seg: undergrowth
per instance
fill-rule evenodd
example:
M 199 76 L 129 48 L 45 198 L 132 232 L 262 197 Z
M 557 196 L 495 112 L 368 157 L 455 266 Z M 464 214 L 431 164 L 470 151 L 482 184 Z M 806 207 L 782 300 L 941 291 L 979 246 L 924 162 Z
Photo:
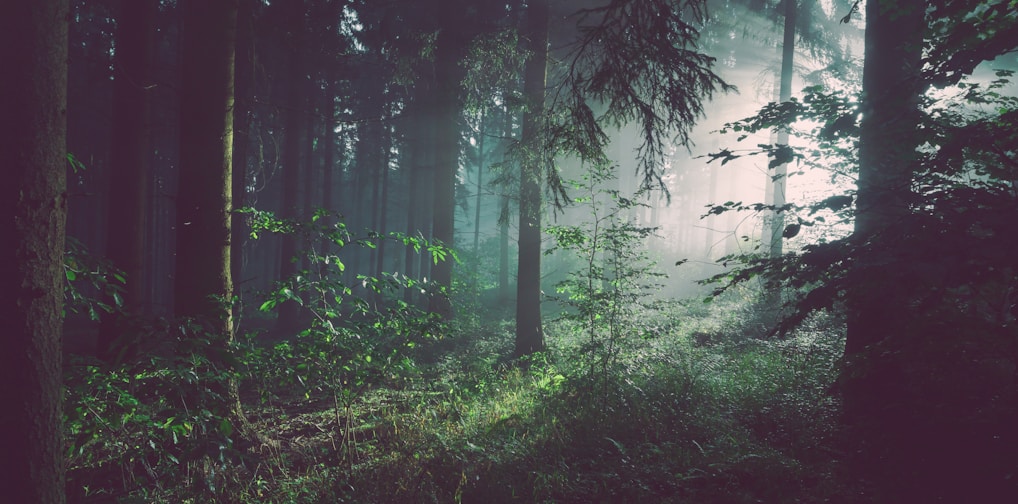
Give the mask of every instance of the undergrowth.
M 838 449 L 834 429 L 838 406 L 831 393 L 841 344 L 839 321 L 827 315 L 816 316 L 786 340 L 768 341 L 743 338 L 734 307 L 722 300 L 714 307 L 676 304 L 666 312 L 649 315 L 618 356 L 607 401 L 580 356 L 588 337 L 574 322 L 562 320 L 547 327 L 549 350 L 520 363 L 502 358 L 511 353 L 511 323 L 491 324 L 469 319 L 413 349 L 399 365 L 375 369 L 355 400 L 344 404 L 333 387 L 303 388 L 292 380 L 269 379 L 264 367 L 250 366 L 242 381 L 244 407 L 253 425 L 270 442 L 244 447 L 204 442 L 223 437 L 213 416 L 188 410 L 190 417 L 173 417 L 174 405 L 153 393 L 193 378 L 178 369 L 191 366 L 185 358 L 159 364 L 168 371 L 156 376 L 136 369 L 97 372 L 97 367 L 79 366 L 70 379 L 89 386 L 69 389 L 69 407 L 96 410 L 71 422 L 71 483 L 80 502 L 769 502 L 824 502 L 843 492 L 837 469 Z M 263 366 L 294 364 L 298 357 L 251 349 L 245 360 L 264 359 Z M 707 330 L 713 336 L 706 342 L 696 336 Z

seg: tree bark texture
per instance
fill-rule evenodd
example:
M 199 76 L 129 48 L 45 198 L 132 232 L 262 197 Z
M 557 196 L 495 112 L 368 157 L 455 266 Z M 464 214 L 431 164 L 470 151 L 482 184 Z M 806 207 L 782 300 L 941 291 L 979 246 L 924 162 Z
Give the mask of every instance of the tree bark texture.
M 0 403 L 4 410 L 0 417 L 0 472 L 3 478 L 3 501 L 48 504 L 65 502 L 61 417 L 62 413 L 61 331 L 64 278 L 63 261 L 66 209 L 66 105 L 69 10 L 67 0 L 41 0 L 30 2 L 7 2 L 0 20 L 0 59 L 10 73 L 0 94 L 0 153 L 4 160 L 4 183 L 0 185 L 0 234 L 5 242 L 0 248 L 0 284 L 6 296 L 0 304 L 0 319 L 4 328 L 4 347 L 0 361 Z

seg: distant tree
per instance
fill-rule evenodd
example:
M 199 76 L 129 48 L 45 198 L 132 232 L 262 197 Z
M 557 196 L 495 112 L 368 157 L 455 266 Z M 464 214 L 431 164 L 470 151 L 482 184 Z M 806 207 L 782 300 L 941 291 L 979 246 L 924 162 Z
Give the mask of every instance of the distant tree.
M 285 49 L 287 69 L 286 82 L 286 99 L 282 165 L 283 191 L 280 215 L 286 219 L 296 219 L 298 215 L 298 196 L 300 165 L 300 145 L 302 118 L 304 113 L 303 96 L 306 91 L 304 83 L 304 19 L 304 0 L 290 0 L 282 4 L 285 9 Z M 297 272 L 298 235 L 291 233 L 282 235 L 282 244 L 279 259 L 279 281 L 288 282 Z M 296 301 L 290 300 L 279 304 L 277 324 L 277 331 L 283 334 L 294 329 L 298 325 L 299 307 Z
M 251 142 L 253 87 L 255 60 L 254 20 L 255 14 L 255 0 L 240 0 L 237 17 L 237 35 L 235 63 L 234 139 L 232 165 L 232 200 L 233 208 L 242 208 L 246 206 L 248 161 Z M 243 214 L 233 214 L 231 226 L 231 277 L 235 287 L 234 293 L 238 300 L 238 308 L 235 315 L 241 311 L 241 289 L 236 287 L 243 281 L 245 226 Z
M 66 207 L 66 103 L 69 6 L 67 0 L 7 2 L 0 20 L 0 60 L 8 73 L 0 99 L 0 153 L 4 160 L 4 183 L 0 185 L 0 235 L 5 243 L 0 248 L 0 287 L 4 292 L 4 301 L 0 303 L 0 316 L 4 329 L 4 348 L 0 362 L 0 403 L 5 411 L 0 416 L 0 472 L 3 477 L 3 500 L 13 502 L 52 504 L 65 502 L 62 430 L 61 332 L 64 273 L 63 262 Z
M 460 63 L 466 55 L 466 50 L 476 29 L 464 16 L 448 15 L 444 20 L 434 48 L 435 59 L 436 99 L 434 113 L 435 141 L 434 206 L 432 238 L 451 247 L 455 245 L 454 232 L 455 187 L 460 164 L 461 115 L 463 111 L 462 90 L 461 84 L 466 73 Z M 434 264 L 432 268 L 433 279 L 438 285 L 448 288 L 452 287 L 453 260 L 443 260 Z M 453 315 L 453 308 L 448 296 L 433 296 L 428 310 L 450 320 Z
M 157 0 L 122 1 L 118 18 L 114 70 L 113 121 L 110 169 L 110 183 L 107 208 L 107 257 L 123 271 L 127 280 L 124 289 L 124 311 L 130 316 L 139 316 L 144 309 L 146 291 L 144 283 L 146 224 L 149 211 L 148 196 L 151 171 L 150 167 L 151 101 L 155 21 L 158 4 Z M 125 329 L 124 319 L 119 317 L 104 317 L 97 341 L 97 353 L 107 359 L 115 357 L 115 342 Z

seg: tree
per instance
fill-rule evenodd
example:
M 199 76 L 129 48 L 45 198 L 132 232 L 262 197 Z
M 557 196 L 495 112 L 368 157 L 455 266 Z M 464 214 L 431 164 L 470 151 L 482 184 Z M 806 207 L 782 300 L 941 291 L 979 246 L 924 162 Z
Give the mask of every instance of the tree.
M 548 159 L 569 154 L 584 162 L 602 166 L 609 163 L 606 151 L 610 138 L 603 128 L 631 123 L 641 126 L 637 164 L 645 187 L 663 187 L 660 170 L 670 145 L 688 146 L 690 128 L 703 113 L 702 98 L 709 98 L 716 89 L 732 89 L 710 70 L 715 59 L 697 51 L 698 31 L 691 22 L 704 21 L 704 2 L 697 0 L 617 0 L 575 10 L 576 31 L 555 31 L 562 39 L 551 45 L 565 47 L 566 53 L 554 59 L 564 63 L 555 69 L 553 82 L 548 87 L 555 99 L 546 104 L 536 99 L 545 93 L 543 85 L 538 91 L 538 81 L 549 71 L 528 65 L 524 83 L 527 106 L 545 108 L 547 124 L 541 130 L 540 142 L 533 144 L 537 123 L 524 126 L 523 143 L 525 155 L 521 181 L 519 274 L 517 294 L 517 355 L 541 349 L 540 322 L 540 189 L 532 184 L 542 172 L 558 206 L 566 199 L 565 189 Z M 546 27 L 543 36 L 536 32 L 548 23 L 540 18 L 547 15 L 545 2 L 530 3 L 526 32 L 531 39 L 532 63 L 547 57 L 539 40 L 549 40 Z
M 238 7 L 235 64 L 234 139 L 232 165 L 232 208 L 241 208 L 246 206 L 248 160 L 249 148 L 251 141 L 253 87 L 255 59 L 254 36 L 254 16 L 255 4 L 254 0 L 241 0 Z M 231 277 L 235 286 L 243 282 L 245 228 L 243 214 L 234 213 L 231 224 Z M 234 315 L 240 314 L 242 304 L 241 291 L 235 287 L 234 293 L 237 298 L 237 308 Z
M 207 327 L 222 359 L 233 337 L 233 319 L 230 305 L 233 289 L 231 268 L 232 170 L 234 83 L 234 58 L 238 0 L 184 0 L 181 4 L 183 21 L 181 67 L 180 140 L 180 174 L 176 216 L 177 244 L 175 286 L 175 310 L 177 315 L 194 319 Z M 244 426 L 236 383 L 231 381 L 226 390 L 219 391 L 224 400 L 221 413 L 238 427 Z M 223 369 L 230 369 L 222 360 Z
M 524 98 L 527 102 L 528 108 L 524 114 L 521 140 L 525 154 L 520 167 L 519 221 L 515 356 L 521 356 L 544 350 L 544 340 L 540 307 L 541 301 L 540 272 L 541 266 L 541 188 L 545 164 L 549 161 L 542 136 L 546 80 L 547 80 L 549 8 L 547 0 L 535 0 L 530 3 L 526 15 L 525 35 L 532 55 L 525 65 L 524 84 Z
M 122 1 L 117 24 L 117 39 L 114 66 L 113 124 L 107 216 L 107 257 L 123 271 L 127 280 L 124 290 L 124 310 L 128 316 L 139 316 L 143 310 L 145 302 L 144 263 L 150 168 L 151 99 L 155 22 L 155 17 L 158 5 L 156 0 Z M 125 328 L 122 318 L 105 317 L 100 330 L 97 345 L 98 354 L 108 359 L 115 357 L 115 342 Z
M 434 206 L 432 238 L 450 247 L 454 247 L 454 219 L 456 178 L 459 171 L 462 103 L 461 83 L 466 73 L 459 63 L 466 55 L 466 49 L 472 37 L 470 24 L 455 16 L 448 16 L 436 41 L 435 54 L 436 101 L 435 108 L 435 136 Z M 439 285 L 451 290 L 453 263 L 451 259 L 435 262 L 432 271 L 433 280 Z M 452 304 L 446 295 L 438 295 L 432 299 L 428 310 L 450 320 L 453 315 Z
M 857 252 L 848 273 L 845 369 L 842 379 L 845 424 L 856 448 L 848 460 L 856 478 L 874 485 L 873 495 L 881 502 L 921 501 L 994 501 L 1007 487 L 1013 495 L 1014 445 L 1014 399 L 1001 399 L 994 387 L 1013 390 L 1014 376 L 989 380 L 981 388 L 967 388 L 959 384 L 975 378 L 986 363 L 1001 357 L 993 347 L 1008 347 L 1015 334 L 989 310 L 975 310 L 983 292 L 992 292 L 1000 278 L 1014 277 L 1012 260 L 983 255 L 979 250 L 1011 248 L 1011 227 L 998 228 L 997 217 L 1013 208 L 1013 174 L 1005 175 L 1003 194 L 994 186 L 1002 181 L 993 173 L 999 163 L 1013 162 L 1013 107 L 1001 107 L 997 116 L 938 138 L 936 131 L 950 131 L 969 121 L 972 109 L 950 121 L 941 120 L 926 93 L 929 85 L 945 85 L 972 72 L 976 64 L 1014 48 L 1017 23 L 1003 2 L 959 4 L 954 3 L 868 1 L 854 234 L 851 239 Z M 965 13 L 986 7 L 982 19 L 961 21 Z M 964 243 L 983 236 L 993 239 L 993 246 Z M 997 457 L 1010 457 L 1010 467 L 1001 468 Z M 958 148 L 955 138 L 966 138 L 967 148 Z M 993 140 L 984 146 L 976 139 L 985 135 Z M 988 214 L 970 213 L 974 208 L 989 209 Z M 994 124 L 982 136 L 973 131 Z M 1016 354 L 1004 351 L 1012 367 Z M 1012 310 L 1011 302 L 1004 300 L 1004 310 Z M 931 155 L 926 144 L 939 147 Z
M 287 39 L 288 81 L 283 148 L 283 189 L 282 206 L 280 214 L 284 219 L 296 219 L 298 215 L 298 193 L 300 166 L 300 147 L 302 103 L 302 94 L 307 90 L 303 85 L 304 59 L 304 0 L 291 0 L 281 5 L 286 9 L 288 37 Z M 291 233 L 282 235 L 279 275 L 281 282 L 290 282 L 297 272 L 298 235 Z M 277 331 L 283 333 L 294 329 L 298 324 L 299 306 L 295 300 L 289 300 L 279 305 L 279 313 L 277 321 Z
M 4 288 L 5 300 L 0 305 L 0 318 L 5 326 L 5 347 L 0 363 L 0 402 L 6 411 L 0 417 L 0 472 L 4 479 L 4 498 L 16 502 L 49 504 L 65 502 L 62 437 L 61 328 L 64 273 L 63 262 L 66 203 L 66 103 L 69 6 L 67 0 L 49 0 L 32 2 L 9 2 L 0 18 L 0 61 L 17 77 L 6 79 L 2 100 L 0 151 L 4 157 L 5 182 L 0 189 L 0 232 L 5 244 L 0 249 L 0 288 Z

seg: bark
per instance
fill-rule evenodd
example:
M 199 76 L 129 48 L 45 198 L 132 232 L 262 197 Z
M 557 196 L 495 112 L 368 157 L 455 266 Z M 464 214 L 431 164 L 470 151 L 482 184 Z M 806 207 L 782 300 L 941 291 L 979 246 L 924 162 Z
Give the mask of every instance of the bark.
M 146 300 L 144 280 L 146 227 L 149 203 L 151 107 L 155 18 L 157 7 L 157 0 L 122 1 L 117 27 L 117 49 L 114 64 L 113 116 L 110 174 L 107 210 L 107 237 L 106 256 L 125 273 L 126 281 L 123 293 L 124 311 L 129 317 L 141 315 L 145 310 Z M 125 335 L 130 326 L 125 318 L 108 316 L 103 319 L 97 342 L 97 353 L 105 359 L 115 358 L 115 341 Z
M 549 7 L 548 0 L 534 0 L 528 7 L 525 33 L 529 40 L 532 55 L 525 66 L 524 95 L 529 107 L 523 118 L 522 141 L 527 153 L 521 167 L 520 186 L 518 278 L 517 283 L 515 356 L 523 356 L 544 350 L 544 339 L 541 316 L 541 290 L 540 281 L 541 259 L 541 190 L 546 154 L 542 144 L 541 125 L 543 119 L 547 70 L 547 58 Z
M 63 260 L 66 208 L 66 105 L 68 38 L 68 1 L 60 0 L 7 3 L 0 21 L 0 60 L 17 77 L 4 79 L 4 92 L 0 94 L 1 151 L 4 161 L 5 183 L 0 185 L 0 233 L 5 243 L 0 249 L 0 281 L 6 298 L 0 304 L 0 316 L 4 329 L 4 350 L 0 359 L 0 401 L 5 411 L 0 417 L 0 473 L 4 478 L 3 499 L 10 502 L 51 504 L 64 502 L 64 466 L 62 442 L 61 318 L 64 279 Z

